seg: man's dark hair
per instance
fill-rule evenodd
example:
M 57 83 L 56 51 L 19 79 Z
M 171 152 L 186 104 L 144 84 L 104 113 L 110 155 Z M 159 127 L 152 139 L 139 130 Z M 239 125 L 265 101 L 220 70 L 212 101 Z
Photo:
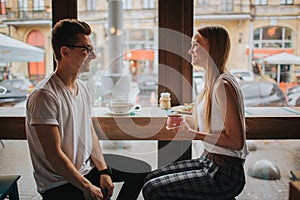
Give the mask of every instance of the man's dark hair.
M 60 48 L 63 46 L 67 46 L 76 44 L 78 40 L 78 34 L 82 34 L 89 35 L 91 34 L 91 30 L 90 26 L 86 23 L 78 20 L 76 19 L 64 19 L 59 21 L 54 25 L 54 26 L 52 30 L 52 39 L 51 37 L 52 46 L 54 53 L 56 59 L 59 60 L 61 59 Z

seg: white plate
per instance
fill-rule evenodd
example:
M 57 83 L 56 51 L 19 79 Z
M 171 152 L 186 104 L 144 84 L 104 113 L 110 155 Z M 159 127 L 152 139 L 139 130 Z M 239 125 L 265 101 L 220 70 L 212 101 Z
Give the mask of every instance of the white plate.
M 188 111 L 186 110 L 187 106 L 181 105 L 183 106 L 176 106 L 171 108 L 176 112 L 183 114 L 187 114 L 192 115 L 192 110 Z

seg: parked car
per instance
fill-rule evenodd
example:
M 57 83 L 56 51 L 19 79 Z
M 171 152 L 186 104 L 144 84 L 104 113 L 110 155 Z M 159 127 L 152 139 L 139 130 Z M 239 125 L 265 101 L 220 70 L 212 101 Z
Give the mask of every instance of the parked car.
M 254 80 L 254 76 L 253 73 L 248 71 L 249 70 L 241 69 L 231 69 L 230 72 L 231 74 L 235 76 L 235 77 L 238 82 L 243 81 L 252 81 Z
M 200 94 L 204 87 L 204 71 L 196 71 L 198 72 L 193 72 L 193 87 L 196 95 L 198 96 Z
M 158 88 L 158 76 L 155 74 L 143 74 L 138 76 L 137 79 L 138 86 L 141 94 L 145 94 L 146 93 L 151 94 L 151 92 L 156 92 Z
M 298 86 L 294 86 L 292 87 L 287 90 L 288 106 L 297 106 L 297 103 L 296 103 L 299 98 L 300 100 L 300 85 L 296 85 Z M 300 106 L 299 104 L 298 106 Z
M 21 90 L 26 91 L 30 93 L 32 91 L 34 87 L 33 83 L 29 80 L 25 78 L 23 79 L 7 79 L 0 82 L 0 85 L 5 84 L 10 86 L 14 88 L 20 89 Z
M 300 106 L 300 94 L 299 96 L 296 100 L 295 102 L 295 106 L 298 107 Z
M 300 85 L 298 85 L 288 88 L 287 93 L 287 95 L 295 93 L 299 93 L 300 91 Z
M 297 100 L 300 99 L 300 90 L 299 92 L 291 93 L 290 92 L 287 96 L 288 100 L 288 106 L 297 106 L 296 103 L 297 105 Z
M 245 81 L 243 82 L 239 82 L 241 90 L 243 95 L 244 101 L 245 106 L 253 107 L 264 106 L 268 107 L 269 106 L 275 106 L 279 107 L 283 106 L 287 106 L 287 98 L 286 96 L 281 89 L 276 83 L 265 81 Z
M 4 106 L 7 104 L 13 105 L 16 103 L 23 101 L 27 99 L 28 92 L 27 91 L 23 91 L 21 90 L 10 86 L 2 83 L 0 86 L 0 106 Z

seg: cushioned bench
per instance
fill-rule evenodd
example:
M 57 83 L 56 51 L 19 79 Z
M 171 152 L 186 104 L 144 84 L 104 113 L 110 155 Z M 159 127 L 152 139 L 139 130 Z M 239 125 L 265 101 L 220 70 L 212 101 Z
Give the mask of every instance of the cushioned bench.
M 19 195 L 18 191 L 17 182 L 20 177 L 20 175 L 1 175 L 0 178 L 0 200 L 4 200 L 5 198 L 9 198 L 9 200 L 19 200 Z

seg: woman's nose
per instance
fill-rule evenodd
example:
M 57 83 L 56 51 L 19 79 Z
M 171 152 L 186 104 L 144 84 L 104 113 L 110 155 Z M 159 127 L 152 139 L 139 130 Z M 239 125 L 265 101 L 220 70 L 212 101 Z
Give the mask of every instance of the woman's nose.
M 193 51 L 191 47 L 188 51 L 188 52 L 191 56 L 193 53 Z

